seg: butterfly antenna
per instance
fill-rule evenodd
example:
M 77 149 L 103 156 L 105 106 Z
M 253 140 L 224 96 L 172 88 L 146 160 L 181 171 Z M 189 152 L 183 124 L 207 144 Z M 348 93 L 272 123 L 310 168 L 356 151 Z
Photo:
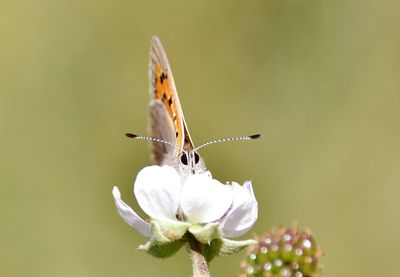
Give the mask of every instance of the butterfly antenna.
M 168 141 L 162 139 L 146 136 L 142 136 L 130 133 L 126 133 L 125 136 L 129 138 L 141 140 L 153 141 L 157 142 L 162 143 L 176 147 L 177 147 L 177 145 Z
M 230 141 L 248 140 L 252 140 L 257 139 L 261 137 L 261 134 L 254 134 L 256 135 L 245 136 L 235 137 L 218 139 L 213 141 L 205 142 L 207 143 L 202 144 L 193 150 L 196 151 L 202 148 L 211 144 L 213 144 Z

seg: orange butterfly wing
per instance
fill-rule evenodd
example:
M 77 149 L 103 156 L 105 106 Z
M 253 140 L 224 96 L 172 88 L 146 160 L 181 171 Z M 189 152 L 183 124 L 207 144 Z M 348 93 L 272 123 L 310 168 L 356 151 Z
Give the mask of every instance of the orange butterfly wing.
M 193 144 L 188 131 L 186 125 L 176 89 L 172 73 L 165 51 L 160 41 L 157 37 L 153 37 L 151 43 L 149 72 L 150 82 L 150 96 L 153 101 L 156 101 L 156 104 L 163 106 L 167 113 L 170 121 L 174 129 L 170 130 L 169 123 L 164 122 L 159 118 L 152 118 L 152 125 L 159 129 L 167 129 L 169 130 L 166 132 L 175 132 L 160 139 L 165 139 L 175 137 L 175 141 L 170 141 L 171 143 L 175 143 L 177 146 L 174 151 L 175 156 L 179 155 L 184 150 L 194 149 Z M 157 143 L 153 143 L 153 149 L 161 147 Z M 157 134 L 165 132 L 164 130 L 160 132 L 151 132 Z M 159 153 L 156 155 L 160 156 L 163 155 Z M 157 151 L 160 152 L 159 148 Z

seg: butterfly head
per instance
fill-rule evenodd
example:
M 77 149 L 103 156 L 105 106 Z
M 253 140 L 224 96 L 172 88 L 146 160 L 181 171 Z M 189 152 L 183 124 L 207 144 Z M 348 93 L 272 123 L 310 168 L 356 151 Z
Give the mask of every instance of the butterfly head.
M 205 167 L 204 162 L 201 158 L 199 154 L 194 150 L 189 150 L 187 151 L 182 151 L 178 158 L 179 160 L 178 165 L 179 163 L 178 170 L 184 175 L 189 175 L 194 174 L 201 173 L 205 171 Z

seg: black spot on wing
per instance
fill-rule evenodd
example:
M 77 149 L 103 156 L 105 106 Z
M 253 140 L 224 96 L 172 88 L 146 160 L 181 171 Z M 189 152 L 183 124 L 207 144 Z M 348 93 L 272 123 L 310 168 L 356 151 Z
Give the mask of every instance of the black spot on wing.
M 164 80 L 168 79 L 167 74 L 166 74 L 163 72 L 162 72 L 159 78 L 160 78 L 160 83 L 163 84 Z

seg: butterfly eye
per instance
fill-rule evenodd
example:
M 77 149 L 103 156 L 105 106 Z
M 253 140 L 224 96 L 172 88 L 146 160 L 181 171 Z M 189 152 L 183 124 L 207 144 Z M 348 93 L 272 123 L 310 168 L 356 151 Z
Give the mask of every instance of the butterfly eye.
M 194 154 L 195 164 L 199 163 L 200 159 L 199 155 L 195 152 Z
M 180 159 L 182 164 L 184 165 L 188 165 L 188 162 L 186 153 L 184 153 L 181 155 L 181 159 Z

